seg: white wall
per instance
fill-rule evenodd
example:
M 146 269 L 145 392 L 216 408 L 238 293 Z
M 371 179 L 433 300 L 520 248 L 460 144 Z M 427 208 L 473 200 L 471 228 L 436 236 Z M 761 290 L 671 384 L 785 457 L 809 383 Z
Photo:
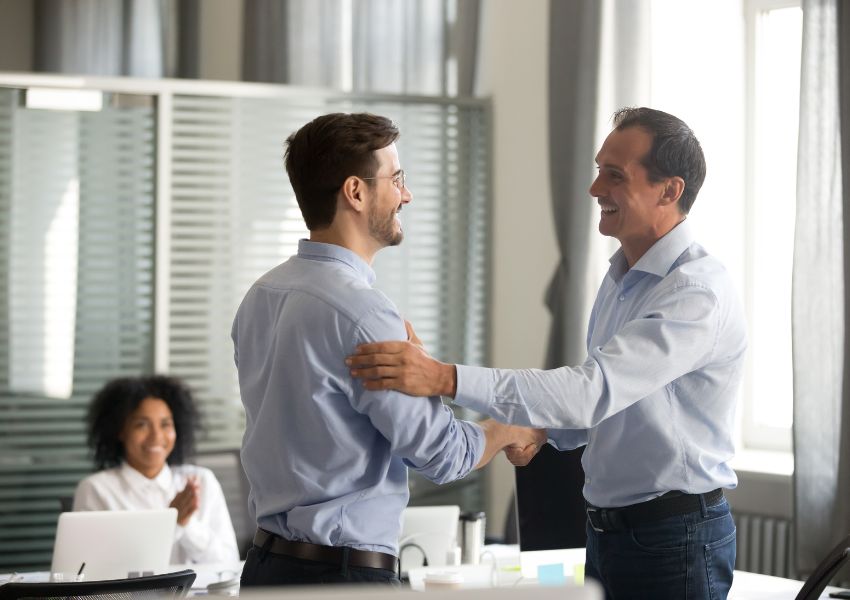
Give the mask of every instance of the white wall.
M 507 0 L 483 1 L 479 53 L 478 94 L 492 97 L 494 136 L 493 184 L 494 218 L 493 225 L 491 355 L 492 366 L 508 368 L 543 367 L 550 317 L 542 299 L 557 262 L 557 249 L 551 217 L 552 213 L 548 163 L 547 88 L 548 2 L 541 0 L 518 2 Z M 487 528 L 490 535 L 502 535 L 507 506 L 513 490 L 513 469 L 501 454 L 487 469 Z
M 241 76 L 242 44 L 244 1 L 240 0 L 204 0 L 200 7 L 199 40 L 199 78 L 209 80 L 239 80 Z

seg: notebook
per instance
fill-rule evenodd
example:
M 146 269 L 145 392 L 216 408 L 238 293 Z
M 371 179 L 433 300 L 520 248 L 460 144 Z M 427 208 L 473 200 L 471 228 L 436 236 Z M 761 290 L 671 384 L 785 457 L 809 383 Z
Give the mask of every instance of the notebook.
M 159 510 L 125 511 L 87 511 L 62 513 L 59 517 L 54 547 L 51 572 L 77 573 L 84 563 L 83 573 L 86 581 L 109 579 L 117 579 L 168 572 L 169 563 L 176 524 L 177 510 L 173 508 Z

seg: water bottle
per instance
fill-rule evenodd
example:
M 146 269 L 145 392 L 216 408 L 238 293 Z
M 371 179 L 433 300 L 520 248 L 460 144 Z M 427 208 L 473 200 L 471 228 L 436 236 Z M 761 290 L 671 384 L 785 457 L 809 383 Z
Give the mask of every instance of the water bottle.
M 461 560 L 462 564 L 471 564 L 475 565 L 479 564 L 481 554 L 484 546 L 485 526 L 486 520 L 484 512 L 468 512 L 460 515 L 461 542 Z

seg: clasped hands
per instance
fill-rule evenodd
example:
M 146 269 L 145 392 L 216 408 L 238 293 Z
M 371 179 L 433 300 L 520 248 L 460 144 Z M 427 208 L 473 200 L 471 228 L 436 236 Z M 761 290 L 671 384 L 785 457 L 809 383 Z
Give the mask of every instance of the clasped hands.
M 185 488 L 177 494 L 168 506 L 176 508 L 178 512 L 177 519 L 177 523 L 181 526 L 185 526 L 193 514 L 198 510 L 200 503 L 200 482 L 196 476 L 188 476 Z
M 527 427 L 510 425 L 501 425 L 508 429 L 508 434 L 510 442 L 504 448 L 505 455 L 512 464 L 516 466 L 526 466 L 534 457 L 547 440 L 547 433 L 545 429 L 539 429 Z
M 381 390 L 394 389 L 413 396 L 455 396 L 457 380 L 454 365 L 442 363 L 429 355 L 409 322 L 405 321 L 409 341 L 376 342 L 359 346 L 354 354 L 345 360 L 351 371 L 351 375 L 362 380 L 364 388 L 370 390 Z M 547 440 L 546 430 L 510 425 L 495 424 L 503 428 L 507 442 L 503 448 L 509 461 L 516 466 L 524 466 L 528 464 Z M 488 419 L 482 425 L 496 422 Z

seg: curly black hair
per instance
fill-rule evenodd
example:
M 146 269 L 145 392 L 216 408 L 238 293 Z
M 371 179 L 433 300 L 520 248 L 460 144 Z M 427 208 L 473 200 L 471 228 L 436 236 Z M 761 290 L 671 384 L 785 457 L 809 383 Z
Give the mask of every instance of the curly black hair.
M 94 460 L 97 470 L 118 466 L 125 455 L 124 447 L 119 438 L 128 418 L 146 398 L 161 399 L 167 404 L 172 413 L 176 436 L 175 447 L 166 460 L 169 465 L 180 465 L 195 452 L 195 433 L 199 426 L 199 417 L 189 388 L 176 378 L 160 375 L 117 378 L 105 384 L 92 398 L 87 417 L 89 446 L 94 452 Z

